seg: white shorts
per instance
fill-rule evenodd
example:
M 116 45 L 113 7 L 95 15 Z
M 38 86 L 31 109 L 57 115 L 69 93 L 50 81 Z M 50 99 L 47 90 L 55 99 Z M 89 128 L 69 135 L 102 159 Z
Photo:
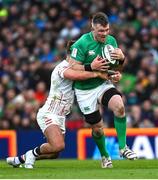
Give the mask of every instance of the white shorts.
M 83 90 L 75 89 L 75 93 L 77 98 L 77 101 L 81 110 L 83 114 L 89 114 L 94 112 L 98 110 L 99 108 L 99 99 L 101 95 L 109 89 L 115 87 L 110 81 L 106 81 L 106 82 L 102 84 L 96 88 L 89 90 Z
M 47 129 L 46 128 L 53 124 L 54 125 L 58 125 L 62 132 L 62 134 L 65 134 L 66 131 L 65 126 L 65 118 L 64 116 L 60 116 L 53 114 L 49 112 L 39 111 L 37 114 L 37 121 L 39 126 L 43 133 L 45 133 L 43 132 Z

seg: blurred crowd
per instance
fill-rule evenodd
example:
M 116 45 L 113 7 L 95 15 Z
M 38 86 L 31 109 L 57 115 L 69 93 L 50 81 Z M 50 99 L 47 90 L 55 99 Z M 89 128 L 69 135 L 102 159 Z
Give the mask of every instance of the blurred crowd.
M 65 47 L 68 39 L 76 39 L 84 33 L 90 31 L 90 19 L 92 14 L 99 11 L 103 11 L 108 15 L 110 23 L 110 33 L 115 36 L 118 41 L 119 46 L 126 55 L 126 61 L 124 66 L 123 77 L 121 81 L 117 86 L 122 93 L 126 108 L 128 122 L 127 123 L 128 127 L 158 127 L 158 10 L 158 0 L 117 0 L 114 4 L 113 0 L 32 0 L 0 0 L 0 129 L 22 129 L 38 128 L 36 121 L 36 115 L 37 111 L 45 101 L 49 92 L 50 80 L 50 75 L 54 67 L 66 57 Z M 76 128 L 87 127 L 80 112 L 76 102 L 71 113 L 68 117 L 66 122 L 67 128 L 71 129 Z M 111 112 L 106 109 L 102 109 L 105 125 L 107 127 L 113 127 L 113 116 Z

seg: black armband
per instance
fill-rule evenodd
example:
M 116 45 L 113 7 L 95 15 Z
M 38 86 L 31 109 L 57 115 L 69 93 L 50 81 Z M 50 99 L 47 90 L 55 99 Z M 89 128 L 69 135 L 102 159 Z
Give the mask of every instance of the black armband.
M 91 67 L 91 64 L 85 64 L 84 67 L 85 71 L 93 71 Z
M 125 60 L 125 56 L 124 59 L 120 61 L 119 60 L 119 65 L 123 65 L 123 64 Z

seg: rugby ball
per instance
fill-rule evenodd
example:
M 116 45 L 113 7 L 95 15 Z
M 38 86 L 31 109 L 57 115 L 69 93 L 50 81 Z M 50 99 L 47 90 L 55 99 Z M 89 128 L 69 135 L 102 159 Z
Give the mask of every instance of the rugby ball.
M 111 53 L 114 49 L 114 47 L 112 45 L 108 44 L 104 46 L 102 50 L 102 57 L 107 59 L 110 63 L 114 65 L 116 62 L 116 60 L 111 58 L 110 52 Z

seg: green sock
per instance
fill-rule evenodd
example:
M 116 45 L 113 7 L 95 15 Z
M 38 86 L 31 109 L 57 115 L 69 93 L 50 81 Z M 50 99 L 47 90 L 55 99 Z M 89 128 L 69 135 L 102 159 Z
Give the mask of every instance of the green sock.
M 119 148 L 122 149 L 126 146 L 126 116 L 121 118 L 117 117 L 114 117 L 114 121 L 115 127 L 117 134 L 119 144 Z
M 108 157 L 109 157 L 109 155 L 106 149 L 105 142 L 105 138 L 104 134 L 100 136 L 99 136 L 95 133 L 92 131 L 92 137 L 97 145 L 98 148 L 100 152 L 102 158 L 103 156 Z

